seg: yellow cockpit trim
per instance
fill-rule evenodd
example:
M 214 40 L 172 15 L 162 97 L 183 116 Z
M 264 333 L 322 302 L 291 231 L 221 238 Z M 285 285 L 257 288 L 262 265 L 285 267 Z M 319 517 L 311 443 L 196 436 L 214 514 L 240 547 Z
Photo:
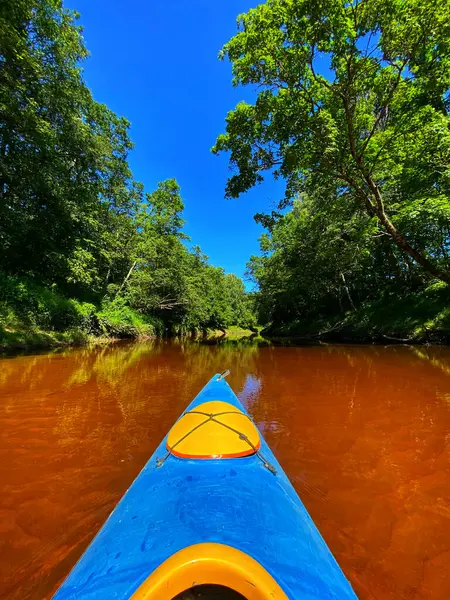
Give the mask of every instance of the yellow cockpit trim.
M 215 543 L 201 543 L 184 548 L 170 557 L 153 572 L 131 596 L 130 600 L 171 600 L 180 593 L 195 586 L 206 584 L 214 584 L 228 587 L 241 594 L 249 600 L 288 600 L 287 596 L 269 573 L 253 558 L 241 551 L 229 546 Z

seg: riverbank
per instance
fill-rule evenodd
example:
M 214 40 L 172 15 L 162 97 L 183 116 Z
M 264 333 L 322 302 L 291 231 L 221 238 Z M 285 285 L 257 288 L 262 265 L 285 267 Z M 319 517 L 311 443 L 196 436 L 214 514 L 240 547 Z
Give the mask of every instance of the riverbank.
M 0 352 L 19 350 L 29 350 L 51 348 L 73 345 L 87 344 L 88 336 L 79 329 L 74 329 L 64 332 L 44 331 L 37 328 L 16 329 L 0 328 Z
M 108 310 L 98 309 L 93 305 L 64 299 L 64 310 L 58 311 L 53 305 L 52 310 L 43 310 L 41 305 L 36 313 L 18 311 L 4 305 L 0 315 L 0 352 L 28 351 L 91 344 L 95 345 L 112 343 L 121 339 L 140 339 L 161 336 L 164 332 L 162 325 L 149 322 L 126 307 L 117 307 Z M 67 321 L 68 325 L 64 326 Z
M 136 340 L 150 339 L 164 336 L 148 334 L 136 330 L 135 335 L 129 335 L 125 338 L 111 335 L 97 335 L 87 334 L 79 328 L 72 328 L 64 332 L 47 331 L 36 328 L 25 328 L 13 330 L 5 329 L 0 326 L 0 352 L 6 353 L 11 352 L 40 350 L 88 345 L 102 345 L 114 343 L 125 339 Z M 234 340 L 245 338 L 255 335 L 254 331 L 237 327 L 230 327 L 230 329 L 197 331 L 178 335 L 173 337 L 189 337 L 195 339 L 214 339 L 223 338 Z
M 365 303 L 354 311 L 339 314 L 332 317 L 319 317 L 307 320 L 298 320 L 291 323 L 279 325 L 270 325 L 263 330 L 263 336 L 289 338 L 300 340 L 321 341 L 339 343 L 384 343 L 433 344 L 450 345 L 450 292 L 448 287 L 441 284 L 435 284 L 412 294 L 408 294 L 401 297 L 385 296 L 371 303 Z
M 170 308 L 144 311 L 131 307 L 128 298 L 112 292 L 102 296 L 82 299 L 68 297 L 54 286 L 46 287 L 29 278 L 6 275 L 0 271 L 0 351 L 6 352 L 20 350 L 24 351 L 77 345 L 107 343 L 121 339 L 140 339 L 173 336 L 205 337 L 209 336 L 238 338 L 250 336 L 257 331 L 253 324 L 255 320 L 244 305 L 237 303 L 232 311 L 226 304 L 219 310 L 210 315 L 206 311 L 193 318 L 186 314 L 176 313 Z
M 119 338 L 104 335 L 100 336 L 91 335 L 87 334 L 78 328 L 72 328 L 64 332 L 46 331 L 38 329 L 27 329 L 11 330 L 0 328 L 0 353 L 8 352 L 41 350 L 67 347 L 71 346 L 94 345 L 110 344 L 119 341 Z
M 4 285 L 0 291 L 0 352 L 29 351 L 79 345 L 111 343 L 121 339 L 137 339 L 163 337 L 182 337 L 237 340 L 261 334 L 266 338 L 280 338 L 283 344 L 290 340 L 294 343 L 393 343 L 450 345 L 450 293 L 448 285 L 436 284 L 399 297 L 386 294 L 371 303 L 364 303 L 355 310 L 330 316 L 298 320 L 290 323 L 269 325 L 261 331 L 257 328 L 248 329 L 236 326 L 221 329 L 170 327 L 157 317 L 143 315 L 130 308 L 122 298 L 104 299 L 99 305 L 66 298 L 53 289 L 47 289 L 22 279 L 9 286 Z

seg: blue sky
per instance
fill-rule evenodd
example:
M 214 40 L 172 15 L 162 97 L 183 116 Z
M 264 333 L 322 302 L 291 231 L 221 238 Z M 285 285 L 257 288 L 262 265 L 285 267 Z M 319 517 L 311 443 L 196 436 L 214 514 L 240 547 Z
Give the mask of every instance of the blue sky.
M 185 203 L 186 232 L 210 258 L 212 263 L 243 277 L 248 258 L 259 251 L 258 238 L 263 229 L 253 221 L 253 214 L 273 209 L 282 193 L 282 186 L 270 179 L 237 200 L 224 200 L 224 188 L 229 173 L 227 157 L 211 155 L 210 149 L 219 133 L 224 131 L 226 114 L 241 100 L 253 101 L 252 91 L 244 88 L 233 88 L 231 84 L 231 68 L 228 61 L 218 61 L 217 55 L 222 46 L 236 31 L 236 16 L 257 4 L 259 0 L 227 0 L 223 1 L 197 0 L 67 0 L 65 5 L 80 12 L 87 47 L 91 54 L 85 64 L 85 78 L 95 98 L 131 121 L 131 137 L 136 146 L 129 159 L 135 178 L 143 183 L 148 191 L 153 190 L 159 180 L 175 177 L 180 185 Z

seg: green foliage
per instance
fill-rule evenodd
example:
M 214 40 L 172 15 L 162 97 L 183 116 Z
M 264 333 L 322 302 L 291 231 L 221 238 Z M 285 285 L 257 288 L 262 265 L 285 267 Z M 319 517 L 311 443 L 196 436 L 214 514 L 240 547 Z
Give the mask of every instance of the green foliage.
M 413 293 L 407 292 L 402 296 L 386 298 L 380 298 L 373 302 L 369 302 L 361 306 L 355 314 L 350 316 L 349 323 L 356 333 L 370 332 L 414 340 L 439 341 L 443 338 L 448 337 L 450 333 L 450 292 L 448 287 L 439 283 L 417 290 Z
M 57 347 L 71 345 L 80 345 L 86 343 L 89 339 L 79 328 L 71 328 L 63 332 L 52 332 L 40 330 L 39 328 L 28 328 L 16 330 L 3 329 L 0 325 L 0 351 L 7 350 L 25 350 Z
M 333 212 L 333 206 L 330 202 L 328 218 L 319 208 L 312 197 L 295 203 L 292 210 L 272 224 L 270 232 L 261 239 L 262 255 L 251 259 L 249 269 L 259 288 L 255 301 L 259 318 L 272 334 L 285 336 L 326 337 L 341 340 L 380 341 L 399 340 L 448 342 L 450 330 L 450 293 L 448 285 L 440 281 L 428 286 L 422 271 L 410 261 L 404 261 L 404 255 L 389 243 L 385 236 L 374 235 L 373 220 L 363 216 L 358 220 L 351 220 Z
M 301 201 L 296 201 L 292 210 L 272 224 L 268 234 L 264 234 L 261 240 L 262 255 L 251 259 L 248 269 L 260 289 L 256 299 L 261 322 L 286 323 L 304 317 L 316 317 L 345 312 L 354 309 L 355 305 L 378 294 L 380 288 L 390 289 L 395 285 L 406 286 L 411 281 L 417 279 L 416 270 L 406 263 L 402 266 L 400 253 L 395 253 L 384 237 L 374 236 L 374 226 L 372 220 L 363 215 L 357 217 L 342 210 L 342 206 L 338 200 L 328 202 L 328 213 L 321 210 L 320 202 L 313 197 L 306 197 Z
M 76 312 L 76 325 L 85 333 L 94 335 L 99 333 L 99 323 L 97 313 L 97 309 L 95 305 L 91 303 L 78 301 L 78 300 L 73 299 L 69 301 Z
M 13 334 L 16 330 L 41 331 L 62 333 L 66 331 L 77 330 L 87 335 L 110 335 L 116 337 L 135 337 L 139 335 L 162 335 L 164 328 L 163 323 L 155 317 L 151 318 L 141 315 L 129 307 L 122 297 L 112 300 L 104 300 L 98 309 L 94 304 L 66 298 L 54 289 L 50 290 L 28 279 L 0 274 L 0 327 L 3 331 L 8 330 Z
M 344 314 L 316 315 L 312 318 L 301 317 L 288 323 L 272 325 L 270 329 L 271 334 L 277 336 L 297 337 L 335 341 L 347 341 L 393 343 L 403 342 L 420 343 L 450 343 L 450 294 L 449 287 L 435 284 L 412 292 L 407 291 L 402 295 L 382 295 L 378 298 L 365 302 L 354 311 Z
M 104 334 L 122 338 L 131 337 L 136 337 L 140 335 L 148 335 L 161 334 L 164 328 L 163 323 L 154 318 L 150 319 L 138 313 L 128 306 L 124 298 L 119 297 L 111 301 L 105 300 L 97 314 L 98 323 L 101 330 Z
M 20 278 L 16 276 L 8 276 L 0 272 L 0 319 L 3 325 L 14 326 L 15 322 L 28 327 L 35 326 L 44 329 L 60 331 L 79 324 L 79 315 L 75 304 L 54 290 L 47 289 L 26 278 Z
M 315 197 L 316 209 L 331 221 L 336 217 L 329 210 L 330 205 L 341 212 L 340 227 L 344 215 L 351 221 L 371 220 L 372 236 L 385 236 L 394 248 L 386 251 L 404 255 L 400 262 L 415 261 L 429 275 L 450 283 L 448 251 L 450 239 L 450 124 L 448 110 L 450 79 L 450 20 L 447 3 L 435 3 L 428 0 L 369 0 L 350 2 L 339 0 L 270 0 L 238 18 L 239 33 L 225 45 L 221 55 L 231 59 L 235 84 L 258 86 L 255 104 L 240 103 L 227 117 L 226 133 L 218 137 L 214 152 L 228 151 L 235 172 L 228 181 L 227 196 L 236 197 L 261 181 L 265 170 L 286 179 L 286 192 L 281 208 L 305 194 Z M 366 244 L 363 251 L 372 249 Z
M 162 181 L 152 193 L 146 193 L 142 185 L 134 181 L 128 162 L 128 152 L 133 148 L 128 134 L 129 122 L 94 100 L 83 79 L 82 68 L 87 52 L 75 12 L 63 7 L 61 0 L 6 0 L 0 4 L 0 248 L 0 308 L 3 329 L 38 328 L 60 332 L 75 326 L 85 333 L 126 337 L 251 323 L 253 319 L 242 282 L 209 265 L 198 249 L 189 250 L 183 228 L 183 202 L 178 184 L 174 179 Z
M 59 0 L 5 0 L 0 7 L 0 54 L 2 58 L 0 78 L 0 243 L 2 248 L 0 267 L 10 273 L 28 275 L 50 284 L 56 281 L 62 289 L 70 282 L 98 290 L 104 267 L 101 258 L 106 251 L 103 242 L 114 215 L 119 215 L 127 209 L 132 188 L 131 175 L 126 158 L 131 145 L 127 134 L 128 122 L 94 101 L 82 78 L 82 62 L 87 55 L 80 29 L 76 24 L 77 13 L 64 8 Z

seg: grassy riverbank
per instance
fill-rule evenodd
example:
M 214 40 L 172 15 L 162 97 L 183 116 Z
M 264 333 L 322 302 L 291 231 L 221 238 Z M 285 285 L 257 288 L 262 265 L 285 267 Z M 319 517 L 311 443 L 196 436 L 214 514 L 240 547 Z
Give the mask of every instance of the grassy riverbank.
M 120 298 L 106 298 L 98 304 L 66 298 L 55 288 L 46 288 L 28 279 L 0 275 L 0 350 L 51 348 L 61 346 L 85 344 L 91 342 L 100 343 L 120 338 L 132 338 L 161 335 L 164 328 L 162 322 L 156 318 L 151 319 L 139 314 L 133 310 Z
M 367 302 L 353 311 L 335 315 L 331 319 L 321 315 L 315 319 L 299 320 L 288 324 L 268 326 L 264 331 L 265 335 L 337 342 L 378 343 L 400 342 L 405 343 L 427 343 L 450 344 L 450 291 L 448 286 L 438 283 L 417 292 L 398 296 L 384 296 L 373 302 Z
M 133 339 L 174 335 L 201 337 L 226 337 L 232 340 L 253 335 L 257 330 L 234 326 L 221 329 L 207 328 L 188 329 L 181 327 L 169 329 L 160 318 L 143 315 L 132 309 L 120 298 L 105 298 L 98 304 L 65 298 L 55 289 L 48 289 L 23 278 L 4 278 L 0 290 L 0 351 L 29 350 L 95 343 L 107 343 L 119 339 Z M 383 295 L 375 301 L 364 303 L 355 310 L 344 313 L 294 321 L 290 323 L 268 326 L 263 332 L 264 336 L 289 338 L 307 341 L 352 342 L 361 343 L 427 343 L 450 344 L 450 292 L 448 286 L 438 283 L 413 293 L 402 295 Z
M 26 350 L 52 348 L 60 346 L 75 345 L 85 344 L 88 340 L 88 336 L 79 329 L 74 328 L 65 332 L 59 332 L 45 331 L 35 328 L 11 329 L 0 327 L 0 351 L 17 350 Z
M 78 327 L 73 327 L 65 331 L 47 331 L 33 327 L 24 327 L 12 330 L 0 326 L 0 352 L 23 350 L 27 351 L 72 346 L 110 344 L 125 338 L 111 335 L 96 335 L 88 334 Z M 237 340 L 250 337 L 256 333 L 247 329 L 233 327 L 223 331 L 213 330 L 199 331 L 183 335 L 190 335 L 195 338 L 203 337 L 209 339 L 226 337 L 231 340 Z M 127 335 L 127 339 L 142 339 L 163 336 L 140 332 L 136 330 L 135 335 Z
M 129 307 L 123 298 L 105 298 L 98 304 L 65 298 L 58 290 L 45 288 L 28 279 L 2 276 L 0 280 L 0 351 L 31 350 L 76 345 L 109 343 L 119 339 L 134 339 L 164 336 L 170 334 L 175 335 L 208 336 L 215 337 L 226 336 L 237 338 L 252 335 L 252 330 L 234 326 L 220 330 L 209 328 L 201 329 L 173 328 L 172 332 L 160 318 L 141 314 Z

